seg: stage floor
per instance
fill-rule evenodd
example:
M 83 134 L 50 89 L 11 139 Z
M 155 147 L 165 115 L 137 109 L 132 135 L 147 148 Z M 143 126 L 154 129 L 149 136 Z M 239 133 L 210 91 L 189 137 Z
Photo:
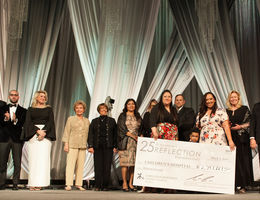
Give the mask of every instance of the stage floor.
M 234 199 L 239 200 L 259 200 L 260 195 L 259 191 L 250 191 L 245 194 L 225 195 L 227 194 L 187 194 L 178 192 L 175 194 L 167 194 L 147 193 L 125 192 L 120 190 L 108 191 L 92 191 L 94 190 L 79 191 L 77 190 L 67 191 L 60 189 L 47 189 L 39 191 L 31 191 L 23 189 L 22 190 L 14 191 L 10 189 L 0 190 L 0 200 L 23 200 L 21 199 L 29 200 L 72 200 L 70 199 L 77 200 L 116 200 L 134 200 L 138 199 L 143 200 L 175 200 L 173 199 L 180 200 L 191 200 L 195 199 L 206 200 L 226 200 L 226 199 L 230 200 Z

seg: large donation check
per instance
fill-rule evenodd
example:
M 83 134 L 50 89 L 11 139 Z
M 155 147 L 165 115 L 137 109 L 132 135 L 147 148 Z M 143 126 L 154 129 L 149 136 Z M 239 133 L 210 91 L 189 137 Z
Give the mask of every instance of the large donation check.
M 138 139 L 134 178 L 134 185 L 162 188 L 207 192 L 219 193 L 234 194 L 235 166 L 235 161 L 236 151 L 230 151 L 229 146 L 224 146 L 209 144 L 203 144 L 188 142 L 172 141 L 159 139 L 155 141 L 153 138 L 149 138 L 139 137 Z

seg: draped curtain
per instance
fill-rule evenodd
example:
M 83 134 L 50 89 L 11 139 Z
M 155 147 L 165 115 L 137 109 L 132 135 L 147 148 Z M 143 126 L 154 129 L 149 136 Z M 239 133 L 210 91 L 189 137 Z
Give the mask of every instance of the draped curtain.
M 137 98 L 143 79 L 147 64 L 152 44 L 160 1 L 156 0 L 146 0 L 142 1 L 136 0 L 131 1 L 123 0 L 109 0 L 103 1 L 102 8 L 102 13 L 100 23 L 100 28 L 97 67 L 95 79 L 94 90 L 91 101 L 89 118 L 92 119 L 97 116 L 96 108 L 99 103 L 104 102 L 107 96 L 110 96 L 115 99 L 114 108 L 111 115 L 116 118 L 120 113 L 127 98 Z
M 217 101 L 220 107 L 225 107 L 225 101 L 229 92 L 234 89 L 238 90 L 241 94 L 242 99 L 245 105 L 248 105 L 247 97 L 245 91 L 242 78 L 235 47 L 232 33 L 231 33 L 226 5 L 226 1 L 222 0 L 219 1 L 219 10 L 220 20 L 216 25 L 215 39 L 213 42 L 213 51 L 210 52 L 200 44 L 198 32 L 198 24 L 193 1 L 181 0 L 170 0 L 174 16 L 178 31 L 179 32 L 193 71 L 197 81 L 203 93 L 211 91 L 216 95 Z
M 167 48 L 164 54 L 160 64 L 152 81 L 144 99 L 143 100 L 139 110 L 140 114 L 144 114 L 148 105 L 150 100 L 154 98 L 158 100 L 160 96 L 164 89 L 168 89 L 175 95 L 183 92 L 192 79 L 194 75 L 192 71 L 184 49 L 182 44 L 178 33 L 175 27 Z
M 24 26 L 23 36 L 18 51 L 14 51 L 11 55 L 12 57 L 8 56 L 8 67 L 6 67 L 4 81 L 5 96 L 8 97 L 8 91 L 12 89 L 17 89 L 20 94 L 19 104 L 26 108 L 29 107 L 34 92 L 40 89 L 44 89 L 49 72 L 60 27 L 64 4 L 64 1 L 52 0 L 47 1 L 44 0 L 40 1 L 31 1 L 29 5 L 29 20 Z M 27 160 L 27 153 L 26 142 L 23 151 L 22 166 L 26 172 L 28 163 Z
M 260 46 L 260 13 L 257 8 L 256 4 L 260 0 L 236 0 L 230 10 L 229 17 L 230 15 L 230 22 L 233 33 L 234 38 L 237 52 L 241 69 L 243 80 L 248 97 L 250 107 L 253 107 L 254 103 L 259 102 L 260 100 Z
M 3 92 L 4 75 L 4 71 L 6 67 L 7 46 L 7 42 L 8 34 L 7 36 L 8 14 L 8 0 L 1 0 L 0 3 L 0 24 L 1 28 L 0 33 L 0 99 L 4 99 Z
M 94 87 L 96 67 L 97 53 L 99 34 L 99 23 L 101 0 L 69 0 L 68 5 L 70 13 L 70 17 L 77 46 L 78 52 L 80 58 L 82 69 L 88 89 L 90 95 L 92 96 Z
M 34 92 L 40 89 L 44 89 L 49 72 L 50 67 L 60 27 L 61 20 L 64 3 L 64 1 L 54 0 L 41 0 L 39 1 L 30 1 L 28 15 L 29 17 L 28 22 L 24 25 L 23 38 L 22 36 L 20 47 L 18 51 L 13 52 L 12 57 L 8 56 L 8 67 L 6 67 L 4 81 L 4 97 L 8 97 L 8 91 L 12 89 L 17 89 L 20 93 L 20 104 L 27 108 L 30 104 Z
M 52 166 L 52 179 L 65 179 L 66 154 L 63 150 L 63 146 L 62 139 L 64 127 L 68 117 L 75 114 L 73 108 L 74 102 L 81 99 L 87 103 L 87 108 L 89 108 L 90 99 L 84 77 L 76 45 L 71 23 L 69 10 L 66 5 L 63 19 L 61 26 L 56 48 L 47 83 L 45 88 L 49 95 L 49 104 L 53 107 L 54 111 L 57 141 L 53 144 L 51 160 Z M 84 174 L 84 179 L 89 179 L 93 177 L 93 160 L 88 158 L 92 156 L 88 155 L 86 158 Z
M 148 62 L 145 74 L 140 91 L 138 96 L 137 103 L 139 105 L 141 105 L 143 100 L 152 81 L 158 67 L 164 54 L 167 47 L 173 31 L 173 26 L 174 26 L 172 13 L 170 5 L 168 0 L 161 0 L 156 27 L 154 35 L 153 42 Z

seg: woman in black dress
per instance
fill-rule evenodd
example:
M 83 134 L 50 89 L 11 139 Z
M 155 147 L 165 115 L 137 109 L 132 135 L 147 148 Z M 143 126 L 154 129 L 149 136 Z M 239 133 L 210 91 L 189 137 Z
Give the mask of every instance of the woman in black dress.
M 111 171 L 111 165 L 113 156 L 113 152 L 117 152 L 117 127 L 115 119 L 107 116 L 108 112 L 108 106 L 103 103 L 98 105 L 97 109 L 100 115 L 99 117 L 92 120 L 90 127 L 88 138 L 88 150 L 90 153 L 94 153 L 94 157 L 95 179 L 95 191 L 101 191 L 99 190 L 107 191 L 108 189 Z
M 249 135 L 250 112 L 247 106 L 242 106 L 239 92 L 235 91 L 231 91 L 228 96 L 227 102 L 226 103 L 228 108 L 227 111 L 229 118 L 231 126 L 231 132 L 232 138 L 236 146 L 236 164 L 235 185 L 239 193 L 246 193 L 245 187 L 249 185 L 251 181 L 252 169 L 250 164 L 251 162 L 251 155 Z
M 147 111 L 144 115 L 143 120 L 143 133 L 142 133 L 144 137 L 151 137 L 151 133 L 150 120 L 150 116 L 152 108 L 158 103 L 155 99 L 152 99 L 149 104 Z
M 161 95 L 159 103 L 152 109 L 150 117 L 150 126 L 152 130 L 152 137 L 156 139 L 158 138 L 163 139 L 174 140 L 178 140 L 177 118 L 177 114 L 172 104 L 172 95 L 170 91 L 169 90 L 165 90 Z M 169 131 L 164 131 L 167 130 Z

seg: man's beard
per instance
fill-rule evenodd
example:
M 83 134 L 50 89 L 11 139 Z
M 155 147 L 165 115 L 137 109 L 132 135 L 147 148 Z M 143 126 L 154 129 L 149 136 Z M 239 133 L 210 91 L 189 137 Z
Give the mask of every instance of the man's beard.
M 19 101 L 18 100 L 16 101 L 12 101 L 10 98 L 10 102 L 13 104 L 15 104 Z

